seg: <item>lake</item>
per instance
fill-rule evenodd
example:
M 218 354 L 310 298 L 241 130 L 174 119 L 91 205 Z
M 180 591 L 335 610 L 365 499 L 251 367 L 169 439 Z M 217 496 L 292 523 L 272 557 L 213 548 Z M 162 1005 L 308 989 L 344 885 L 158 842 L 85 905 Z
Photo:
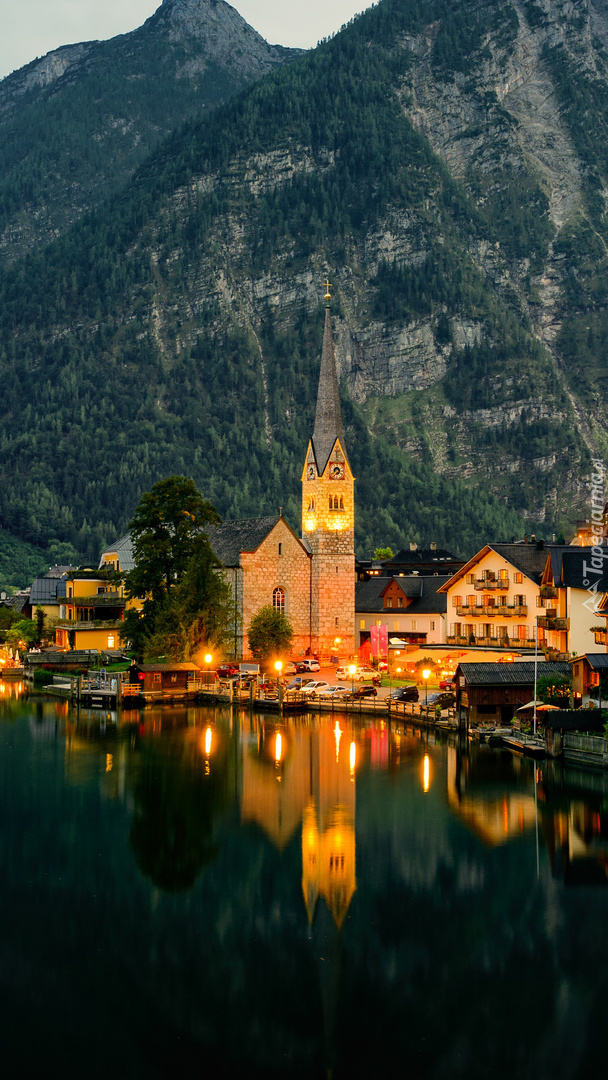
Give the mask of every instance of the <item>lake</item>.
M 71 711 L 67 703 L 21 696 L 15 683 L 0 690 L 0 1011 L 4 1062 L 14 1062 L 11 1076 L 56 1071 L 62 1076 L 150 1078 L 228 1074 L 262 1077 L 553 1078 L 570 1080 L 605 1062 L 605 1021 L 608 999 L 608 778 L 604 772 L 530 761 L 457 738 L 372 720 L 309 716 L 287 721 L 219 708 L 162 708 L 120 713 Z

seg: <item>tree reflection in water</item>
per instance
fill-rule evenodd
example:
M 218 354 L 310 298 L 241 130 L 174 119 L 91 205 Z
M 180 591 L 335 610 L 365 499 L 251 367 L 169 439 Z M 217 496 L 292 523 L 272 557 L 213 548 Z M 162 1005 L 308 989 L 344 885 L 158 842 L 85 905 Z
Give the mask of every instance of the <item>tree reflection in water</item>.
M 226 808 L 228 783 L 226 754 L 215 754 L 211 770 L 198 731 L 195 738 L 147 735 L 140 739 L 139 752 L 133 757 L 135 773 L 131 780 L 135 804 L 129 839 L 131 848 L 139 869 L 154 885 L 166 891 L 177 892 L 191 889 L 204 866 L 215 860 L 218 850 L 214 837 L 214 825 Z

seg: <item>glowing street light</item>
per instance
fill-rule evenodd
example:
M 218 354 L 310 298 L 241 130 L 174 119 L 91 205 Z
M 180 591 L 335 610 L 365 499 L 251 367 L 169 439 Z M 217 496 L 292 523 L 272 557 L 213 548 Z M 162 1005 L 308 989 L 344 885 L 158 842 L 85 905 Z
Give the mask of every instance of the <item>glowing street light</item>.
M 351 676 L 351 695 L 355 696 L 354 695 L 354 676 L 356 672 L 356 665 L 352 664 L 348 666 L 348 670 Z
M 422 671 L 423 678 L 425 681 L 425 709 L 428 705 L 428 680 L 430 677 L 431 673 L 430 669 L 426 668 Z

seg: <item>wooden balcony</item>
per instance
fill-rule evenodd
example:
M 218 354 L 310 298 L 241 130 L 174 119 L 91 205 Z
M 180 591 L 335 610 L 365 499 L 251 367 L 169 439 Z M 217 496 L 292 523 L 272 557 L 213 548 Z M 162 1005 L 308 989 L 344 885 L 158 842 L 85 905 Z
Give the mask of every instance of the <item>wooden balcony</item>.
M 570 619 L 568 618 L 558 617 L 554 615 L 546 615 L 548 616 L 537 617 L 538 627 L 547 630 L 569 631 L 570 627 Z
M 595 631 L 595 644 L 608 645 L 608 630 L 602 630 L 600 631 Z
M 558 594 L 557 587 L 553 586 L 545 585 L 540 587 L 540 596 L 544 598 L 556 598 Z
M 497 577 L 492 579 L 484 578 L 475 579 L 474 584 L 475 591 L 486 591 L 505 590 L 510 587 L 510 581 L 509 577 Z
M 528 615 L 528 605 L 516 604 L 503 604 L 499 605 L 457 605 L 456 610 L 457 615 L 473 618 L 488 617 L 519 617 Z

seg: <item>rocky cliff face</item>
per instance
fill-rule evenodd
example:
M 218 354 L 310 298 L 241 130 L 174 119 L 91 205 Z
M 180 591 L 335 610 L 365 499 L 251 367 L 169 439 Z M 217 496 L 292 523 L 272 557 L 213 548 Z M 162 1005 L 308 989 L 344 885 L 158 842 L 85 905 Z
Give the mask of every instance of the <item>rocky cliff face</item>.
M 79 484 L 78 513 L 97 522 L 116 501 L 116 476 L 125 505 L 166 470 L 188 472 L 227 515 L 269 512 L 281 503 L 296 522 L 301 453 L 311 429 L 319 342 L 315 329 L 325 276 L 334 284 L 335 341 L 357 481 L 359 544 L 435 540 L 470 551 L 478 538 L 504 538 L 520 528 L 522 517 L 551 531 L 585 511 L 591 457 L 607 453 L 605 343 L 608 339 L 608 16 L 605 2 L 554 0 L 384 0 L 333 40 L 288 66 L 247 27 L 238 38 L 250 64 L 277 68 L 235 101 L 186 125 L 158 147 L 120 196 L 52 249 L 52 257 L 6 277 L 2 365 L 22 381 L 4 421 L 3 466 L 7 484 L 12 466 L 34 484 L 19 426 L 25 400 L 53 431 L 86 441 L 90 386 L 95 383 L 96 451 L 109 473 Z M 213 73 L 241 24 L 232 9 L 210 0 L 166 0 L 144 27 L 148 65 L 155 41 L 177 41 L 171 87 Z M 34 481 L 57 519 L 73 497 L 64 460 L 53 460 L 53 438 L 38 420 L 51 467 Z M 96 143 L 107 157 L 110 130 L 126 141 L 140 137 L 115 100 L 105 96 L 105 125 Z M 88 47 L 57 82 L 93 62 Z M 139 37 L 120 53 L 132 75 Z M 115 440 L 116 418 L 129 416 L 121 444 Z M 54 397 L 54 380 L 71 388 L 68 401 Z
M 57 49 L 0 81 L 0 258 L 10 262 L 33 247 L 51 241 L 81 216 L 122 186 L 159 140 L 188 117 L 217 105 L 279 65 L 298 55 L 298 51 L 269 44 L 224 0 L 165 0 L 153 16 L 139 29 L 105 42 L 86 42 Z

